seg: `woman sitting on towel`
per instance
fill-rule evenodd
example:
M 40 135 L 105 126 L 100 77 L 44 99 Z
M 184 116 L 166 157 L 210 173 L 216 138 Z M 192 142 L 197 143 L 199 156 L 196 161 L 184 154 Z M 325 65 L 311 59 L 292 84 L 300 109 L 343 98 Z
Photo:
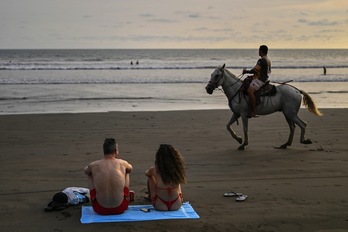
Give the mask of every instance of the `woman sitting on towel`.
M 165 144 L 161 144 L 156 154 L 155 165 L 149 168 L 145 173 L 148 178 L 148 185 L 149 197 L 155 209 L 161 211 L 171 211 L 178 210 L 181 206 L 183 202 L 183 195 L 181 191 L 181 184 L 186 183 L 185 164 L 183 159 L 180 153 L 170 145 Z

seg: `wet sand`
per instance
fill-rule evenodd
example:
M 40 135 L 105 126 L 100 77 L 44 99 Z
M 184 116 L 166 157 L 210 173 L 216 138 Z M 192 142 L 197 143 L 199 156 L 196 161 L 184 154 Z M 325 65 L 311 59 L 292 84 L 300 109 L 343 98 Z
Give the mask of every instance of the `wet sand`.
M 231 114 L 229 110 L 211 110 L 156 112 L 123 112 L 72 114 L 15 115 L 0 116 L 0 150 L 1 216 L 0 231 L 153 231 L 334 231 L 348 231 L 348 168 L 348 124 L 348 109 L 323 109 L 324 116 L 318 117 L 302 109 L 299 115 L 308 123 L 306 137 L 312 139 L 313 144 L 305 145 L 299 143 L 299 127 L 296 128 L 293 144 L 286 151 L 274 148 L 286 142 L 288 135 L 288 126 L 281 113 L 250 120 L 249 144 L 245 151 L 237 151 L 238 144 L 228 133 L 225 126 Z M 84 225 L 80 223 L 81 206 L 76 206 L 57 212 L 44 212 L 44 208 L 51 199 L 54 193 L 70 186 L 87 187 L 87 180 L 82 170 L 88 163 L 102 157 L 102 142 L 107 137 L 115 137 L 119 143 L 120 157 L 132 163 L 134 169 L 131 175 L 131 187 L 135 192 L 135 204 L 149 204 L 143 199 L 146 189 L 146 178 L 143 173 L 153 162 L 159 143 L 170 143 L 180 151 L 186 160 L 188 183 L 182 187 L 185 201 L 189 201 L 201 218 L 193 220 L 173 220 L 125 223 L 108 223 Z M 241 192 L 250 196 L 245 202 L 236 202 L 234 198 L 225 198 L 222 194 L 229 191 Z M 235 131 L 242 136 L 242 126 L 234 125 Z

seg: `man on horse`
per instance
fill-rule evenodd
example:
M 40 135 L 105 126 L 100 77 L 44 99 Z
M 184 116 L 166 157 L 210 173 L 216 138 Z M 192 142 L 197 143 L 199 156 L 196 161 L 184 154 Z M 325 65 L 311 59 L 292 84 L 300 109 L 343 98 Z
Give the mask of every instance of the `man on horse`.
M 249 70 L 244 69 L 242 74 L 254 74 L 251 76 L 252 80 L 249 87 L 247 91 L 249 96 L 250 101 L 252 110 L 251 113 L 251 117 L 256 117 L 256 99 L 254 93 L 262 87 L 268 79 L 268 75 L 271 71 L 271 62 L 267 56 L 268 52 L 268 47 L 265 45 L 261 45 L 259 48 L 259 56 L 261 57 L 257 62 L 257 63 L 253 69 Z

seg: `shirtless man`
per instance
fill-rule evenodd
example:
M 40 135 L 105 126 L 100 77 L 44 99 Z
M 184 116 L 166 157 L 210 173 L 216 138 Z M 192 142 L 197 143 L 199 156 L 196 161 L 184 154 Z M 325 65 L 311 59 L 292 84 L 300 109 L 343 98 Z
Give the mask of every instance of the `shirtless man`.
M 114 138 L 109 138 L 104 141 L 103 147 L 104 153 L 104 158 L 91 163 L 83 170 L 88 177 L 88 185 L 89 185 L 91 201 L 94 211 L 99 214 L 104 215 L 120 214 L 128 209 L 129 202 L 128 198 L 129 192 L 129 186 L 130 182 L 129 178 L 129 174 L 132 170 L 132 165 L 126 161 L 118 158 L 119 150 L 116 142 Z

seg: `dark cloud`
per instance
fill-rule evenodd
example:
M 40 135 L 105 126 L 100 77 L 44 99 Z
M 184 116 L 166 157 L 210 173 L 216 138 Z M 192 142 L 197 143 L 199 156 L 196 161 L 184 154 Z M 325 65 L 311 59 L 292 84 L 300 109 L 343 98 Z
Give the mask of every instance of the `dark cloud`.
M 154 17 L 154 15 L 149 13 L 143 13 L 138 15 L 141 17 L 148 18 Z
M 188 16 L 190 18 L 200 18 L 200 15 L 197 13 L 189 13 Z
M 163 42 L 183 42 L 187 41 L 192 42 L 190 41 L 205 42 L 215 42 L 224 41 L 229 39 L 229 37 L 223 36 L 198 36 L 188 35 L 180 36 L 172 35 L 174 36 L 166 35 L 132 35 L 130 36 L 89 36 L 77 37 L 73 38 L 73 40 L 77 40 L 100 41 L 118 41 L 122 42 L 124 41 L 131 42 L 129 41 L 136 42 L 160 41 Z
M 207 27 L 198 27 L 200 28 L 196 28 L 195 31 L 207 31 L 210 29 Z
M 171 19 L 161 18 L 153 18 L 146 21 L 150 22 L 165 23 L 175 23 L 176 21 Z
M 172 23 L 176 22 L 175 20 L 167 18 L 159 18 L 154 15 L 150 13 L 143 13 L 138 15 L 140 16 L 139 17 L 143 18 L 148 22 L 165 23 Z
M 344 30 L 336 30 L 338 29 L 334 30 L 329 30 L 325 29 L 327 30 L 321 30 L 317 32 L 322 33 L 331 33 L 344 32 Z
M 176 11 L 175 14 L 182 15 L 183 17 L 190 18 L 200 18 L 202 17 L 199 13 L 195 12 L 187 11 Z
M 303 23 L 310 26 L 334 26 L 339 24 L 339 22 L 335 21 L 330 21 L 326 19 L 319 20 L 315 21 L 312 21 L 302 18 L 298 20 L 298 22 Z

